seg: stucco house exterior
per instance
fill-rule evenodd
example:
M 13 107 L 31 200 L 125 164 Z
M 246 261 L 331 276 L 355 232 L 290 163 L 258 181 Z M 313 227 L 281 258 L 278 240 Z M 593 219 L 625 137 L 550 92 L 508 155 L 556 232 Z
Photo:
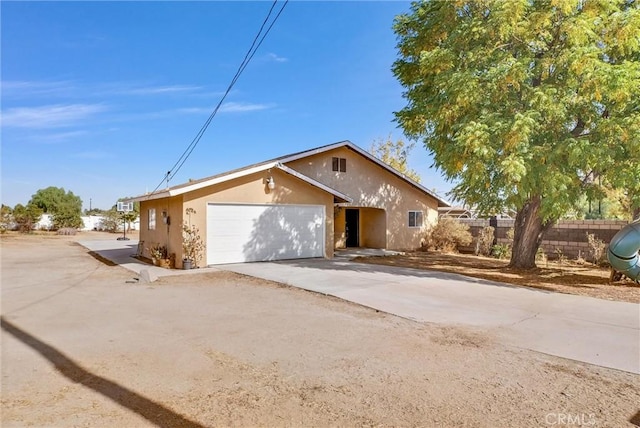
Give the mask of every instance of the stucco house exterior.
M 400 173 L 349 141 L 345 141 L 274 159 L 129 199 L 140 202 L 140 239 L 145 250 L 155 244 L 165 245 L 176 257 L 176 267 L 181 267 L 182 251 L 182 223 L 198 226 L 206 245 L 205 255 L 199 266 L 239 262 L 318 257 L 332 258 L 334 249 L 349 247 L 385 248 L 397 250 L 417 248 L 422 244 L 427 228 L 438 220 L 438 207 L 450 206 L 444 199 Z M 189 207 L 196 212 L 187 214 Z

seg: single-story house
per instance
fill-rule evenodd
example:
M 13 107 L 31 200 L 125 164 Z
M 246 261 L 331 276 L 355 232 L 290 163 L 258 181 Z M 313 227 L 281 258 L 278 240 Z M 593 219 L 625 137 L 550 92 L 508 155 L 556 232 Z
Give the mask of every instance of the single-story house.
M 335 249 L 350 247 L 382 248 L 400 250 L 421 247 L 427 228 L 438 220 L 438 207 L 449 207 L 448 201 L 397 171 L 349 141 L 344 141 L 274 159 L 129 199 L 140 202 L 140 237 L 147 257 L 149 247 L 158 244 L 166 246 L 169 254 L 175 253 L 176 267 L 181 267 L 182 251 L 182 224 L 195 225 L 200 231 L 206 247 L 200 266 L 240 262 L 319 257 L 331 258 Z

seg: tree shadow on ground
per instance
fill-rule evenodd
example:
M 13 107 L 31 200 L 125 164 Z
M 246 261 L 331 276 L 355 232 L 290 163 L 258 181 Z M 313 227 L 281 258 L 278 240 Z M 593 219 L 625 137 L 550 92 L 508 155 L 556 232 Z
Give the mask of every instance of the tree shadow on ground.
M 1 328 L 8 333 L 46 358 L 57 370 L 61 374 L 74 383 L 78 383 L 110 399 L 116 403 L 136 413 L 152 423 L 160 427 L 204 428 L 204 426 L 192 421 L 160 404 L 149 399 L 112 381 L 89 372 L 74 361 L 53 347 L 45 343 L 8 321 L 4 317 L 0 317 Z
M 362 259 L 373 259 L 376 257 L 367 257 L 365 258 L 357 257 L 348 261 L 343 261 L 336 259 L 307 259 L 285 260 L 276 261 L 275 263 L 297 267 L 328 270 L 369 273 L 377 273 L 420 278 L 427 280 L 431 279 L 460 281 L 469 282 L 497 287 L 517 289 L 521 289 L 522 285 L 516 285 L 504 282 L 504 278 L 491 278 L 487 276 L 482 277 L 466 275 L 465 272 L 445 271 L 435 268 L 428 268 L 410 267 L 399 265 L 380 264 L 369 261 L 362 261 Z M 531 289 L 531 291 L 545 291 L 541 289 Z M 455 281 L 451 284 L 455 285 Z

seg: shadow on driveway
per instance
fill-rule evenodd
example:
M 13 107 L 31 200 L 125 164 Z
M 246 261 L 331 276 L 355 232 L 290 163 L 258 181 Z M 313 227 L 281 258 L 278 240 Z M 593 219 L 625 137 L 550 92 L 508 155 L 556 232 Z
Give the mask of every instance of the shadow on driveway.
M 541 289 L 521 286 L 478 278 L 467 276 L 460 274 L 431 270 L 394 266 L 365 263 L 361 263 L 354 259 L 336 258 L 332 259 L 300 259 L 271 262 L 266 262 L 301 268 L 350 272 L 373 274 L 389 274 L 416 278 L 461 281 L 491 286 L 522 290 L 549 294 L 552 292 Z

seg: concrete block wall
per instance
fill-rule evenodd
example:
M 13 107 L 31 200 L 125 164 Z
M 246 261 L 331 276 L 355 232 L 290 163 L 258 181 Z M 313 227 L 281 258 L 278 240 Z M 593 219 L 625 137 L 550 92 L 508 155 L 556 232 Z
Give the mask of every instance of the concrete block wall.
M 581 255 L 585 260 L 589 258 L 589 246 L 586 234 L 592 233 L 607 245 L 615 234 L 629 222 L 618 220 L 563 220 L 554 225 L 546 234 L 541 246 L 549 258 L 555 258 L 557 248 L 568 258 L 574 259 Z M 497 243 L 508 243 L 507 233 L 509 229 L 513 228 L 514 219 L 498 219 L 496 233 Z M 461 223 L 469 225 L 471 234 L 476 238 L 483 227 L 490 225 L 490 219 L 458 219 Z M 463 252 L 473 252 L 475 247 L 475 240 L 473 245 L 459 249 Z

